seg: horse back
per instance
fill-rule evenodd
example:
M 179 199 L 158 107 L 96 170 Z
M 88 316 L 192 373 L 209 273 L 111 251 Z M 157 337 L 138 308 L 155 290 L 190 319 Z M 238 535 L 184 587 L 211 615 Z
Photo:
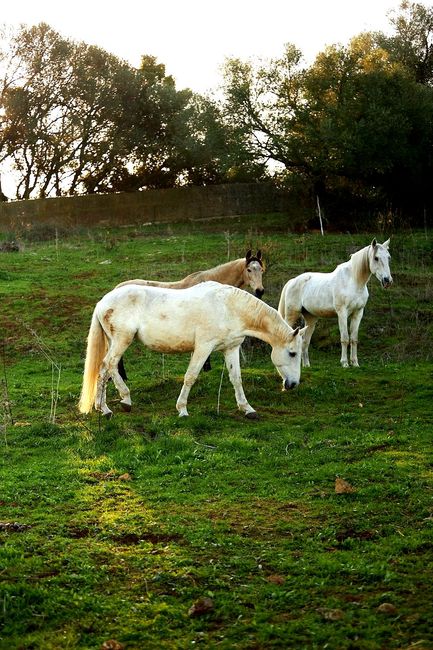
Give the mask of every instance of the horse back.
M 233 288 L 212 281 L 182 290 L 167 289 L 142 285 L 128 285 L 114 289 L 97 304 L 98 318 L 109 339 L 123 337 L 125 341 L 130 341 L 136 336 L 150 349 L 162 352 L 185 352 L 194 350 L 198 340 L 202 342 L 208 341 L 219 345 L 227 336 L 229 329 L 238 329 L 236 320 L 233 316 L 229 298 Z

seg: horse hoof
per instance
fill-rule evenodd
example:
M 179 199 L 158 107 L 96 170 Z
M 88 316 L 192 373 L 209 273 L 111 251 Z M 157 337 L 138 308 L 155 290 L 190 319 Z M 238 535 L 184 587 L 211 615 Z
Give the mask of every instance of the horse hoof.
M 132 405 L 127 403 L 121 402 L 120 403 L 123 411 L 127 412 L 131 412 Z
M 257 412 L 253 411 L 245 414 L 245 417 L 252 420 L 259 420 L 260 418 Z
M 112 410 L 107 412 L 103 413 L 103 417 L 108 420 L 110 420 L 112 418 L 113 414 Z

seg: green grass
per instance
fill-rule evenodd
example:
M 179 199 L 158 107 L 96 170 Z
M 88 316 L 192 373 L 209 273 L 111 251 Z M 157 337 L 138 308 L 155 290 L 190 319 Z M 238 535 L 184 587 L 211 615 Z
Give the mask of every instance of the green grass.
M 2 351 L 0 437 L 0 649 L 95 649 L 114 638 L 127 650 L 200 647 L 233 649 L 302 648 L 361 649 L 432 648 L 431 607 L 433 592 L 433 479 L 432 433 L 433 233 L 396 234 L 391 237 L 393 288 L 385 293 L 372 277 L 368 306 L 360 328 L 359 369 L 340 369 L 338 328 L 334 320 L 318 324 L 310 352 L 312 367 L 303 371 L 299 389 L 284 394 L 266 345 L 252 340 L 244 343 L 243 380 L 246 396 L 262 418 L 248 422 L 236 409 L 232 387 L 222 370 L 222 356 L 212 355 L 213 371 L 201 374 L 189 400 L 190 418 L 178 419 L 175 405 L 188 359 L 181 355 L 162 357 L 134 344 L 125 356 L 133 402 L 131 414 L 121 412 L 113 388 L 109 386 L 109 402 L 115 412 L 112 421 L 102 420 L 97 413 L 82 418 L 77 412 L 85 342 L 93 305 L 119 281 L 131 277 L 174 279 L 243 254 L 248 247 L 263 249 L 268 267 L 264 277 L 267 302 L 275 307 L 286 279 L 307 269 L 331 270 L 374 235 L 293 235 L 279 218 L 253 216 L 247 219 L 111 230 L 89 230 L 46 241 L 24 241 L 21 253 L 0 254 Z M 193 603 L 204 596 L 212 599 L 213 608 L 195 617 L 188 614 Z M 355 491 L 337 495 L 335 478 L 347 480 Z M 52 403 L 59 378 L 58 403 Z

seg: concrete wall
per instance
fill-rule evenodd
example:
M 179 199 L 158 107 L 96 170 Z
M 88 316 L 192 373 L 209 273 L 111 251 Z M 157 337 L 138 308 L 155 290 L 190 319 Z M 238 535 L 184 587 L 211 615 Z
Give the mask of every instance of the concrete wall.
M 183 221 L 233 215 L 276 212 L 284 211 L 287 198 L 269 184 L 229 184 L 204 187 L 190 187 L 127 193 L 103 194 L 18 201 L 0 203 L 0 227 L 8 229 L 39 224 L 53 224 L 70 227 L 101 225 L 116 225 L 155 222 Z

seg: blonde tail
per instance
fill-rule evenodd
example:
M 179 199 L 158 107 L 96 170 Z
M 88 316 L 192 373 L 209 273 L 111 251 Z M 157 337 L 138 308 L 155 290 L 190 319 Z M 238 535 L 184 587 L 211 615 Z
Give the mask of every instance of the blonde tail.
M 80 413 L 88 413 L 91 411 L 95 401 L 97 388 L 97 381 L 100 368 L 103 359 L 106 353 L 107 347 L 106 337 L 95 312 L 93 314 L 87 341 L 87 349 L 81 394 L 78 406 Z

